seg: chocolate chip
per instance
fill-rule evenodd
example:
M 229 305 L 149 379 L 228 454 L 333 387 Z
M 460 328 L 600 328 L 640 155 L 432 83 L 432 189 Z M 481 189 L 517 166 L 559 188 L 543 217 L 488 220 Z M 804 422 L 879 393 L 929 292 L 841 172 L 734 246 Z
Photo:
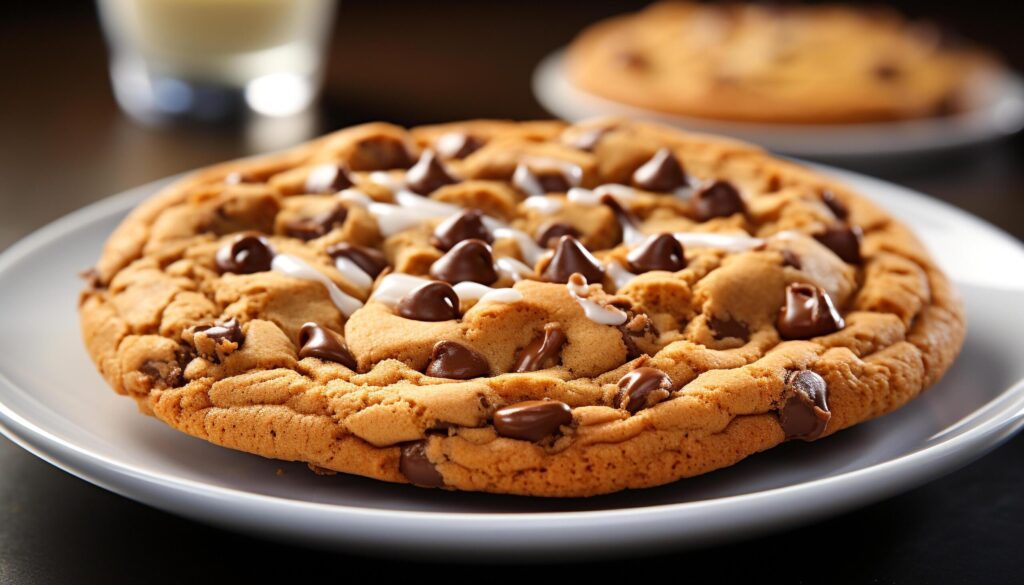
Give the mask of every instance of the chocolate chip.
M 325 252 L 333 258 L 343 257 L 353 262 L 361 269 L 373 278 L 376 278 L 388 265 L 386 259 L 382 253 L 375 249 L 343 242 L 329 246 Z
M 825 232 L 814 236 L 817 240 L 831 250 L 846 263 L 855 264 L 862 264 L 862 258 L 860 250 L 862 239 L 862 232 L 859 227 L 841 223 L 832 225 L 826 228 Z
M 346 168 L 341 165 L 330 163 L 317 166 L 311 170 L 306 179 L 304 192 L 313 194 L 334 193 L 352 187 L 354 184 L 349 175 Z
M 777 328 L 783 339 L 806 339 L 835 332 L 846 326 L 844 320 L 835 307 L 827 293 L 814 285 L 802 283 L 791 283 L 786 290 L 786 303 L 780 310 L 777 322 Z
M 226 321 L 204 326 L 196 326 L 192 331 L 192 345 L 200 356 L 216 363 L 220 362 L 222 358 L 241 347 L 245 339 L 239 323 L 236 319 L 231 318 Z
M 483 221 L 483 213 L 477 209 L 467 209 L 459 214 L 449 217 L 436 227 L 431 238 L 431 244 L 442 250 L 447 251 L 460 242 L 470 239 L 475 239 L 483 241 L 489 244 L 493 242 L 493 236 Z
M 153 380 L 154 387 L 160 389 L 183 387 L 185 380 L 182 364 L 176 361 L 172 362 L 150 359 L 145 361 L 138 370 Z
M 636 314 L 633 310 L 631 306 L 624 307 L 616 307 L 627 311 L 627 321 L 617 327 L 620 332 L 621 338 L 627 350 L 627 360 L 631 360 L 644 354 L 636 342 L 634 338 L 645 338 L 653 339 L 658 337 L 658 331 L 649 317 L 643 313 Z M 615 302 L 610 304 L 617 306 Z
M 623 67 L 635 71 L 644 71 L 650 67 L 650 62 L 647 57 L 633 50 L 623 50 L 616 53 L 614 58 L 617 63 Z
M 848 219 L 849 211 L 846 205 L 830 190 L 824 190 L 821 194 L 821 199 L 837 219 L 843 220 Z
M 513 175 L 512 185 L 522 192 L 530 195 L 546 193 L 557 193 L 566 192 L 575 185 L 575 181 L 571 179 L 560 166 L 529 166 L 524 163 L 519 163 Z
M 327 361 L 337 362 L 351 369 L 356 370 L 356 361 L 349 351 L 343 339 L 339 333 L 313 322 L 307 322 L 300 328 L 299 339 L 300 348 L 298 352 L 299 359 L 312 357 Z
M 486 143 L 480 138 L 469 134 L 458 132 L 450 132 L 439 137 L 435 144 L 436 151 L 444 158 L 451 159 L 463 159 L 482 147 Z
M 811 441 L 820 437 L 826 429 L 831 416 L 827 401 L 827 385 L 823 378 L 812 370 L 790 372 L 787 376 L 785 394 L 789 396 L 778 414 L 781 425 L 787 439 L 799 439 Z
M 576 134 L 572 139 L 562 141 L 568 145 L 587 152 L 591 152 L 595 149 L 597 145 L 606 134 L 614 129 L 611 127 L 599 127 L 585 130 Z
M 349 168 L 355 171 L 365 171 L 384 170 L 400 168 L 408 168 L 412 163 L 412 157 L 404 141 L 396 137 L 379 135 L 365 138 L 356 143 L 347 161 Z
M 253 234 L 242 234 L 229 243 L 221 247 L 216 253 L 215 262 L 218 269 L 223 273 L 251 274 L 270 270 L 274 252 L 267 240 L 261 236 Z
M 798 270 L 802 268 L 802 265 L 799 256 L 795 253 L 788 249 L 781 249 L 782 261 L 782 265 L 785 266 L 792 267 Z
M 493 423 L 495 430 L 499 436 L 509 438 L 535 442 L 552 435 L 559 431 L 560 427 L 570 425 L 573 420 L 571 408 L 563 402 L 550 400 L 532 400 L 519 403 L 495 411 Z
M 434 488 L 444 486 L 444 481 L 443 477 L 429 460 L 426 454 L 426 440 L 402 444 L 399 462 L 399 470 L 409 482 L 420 487 Z
M 434 377 L 465 380 L 489 375 L 490 368 L 486 358 L 474 350 L 453 341 L 440 341 L 434 345 L 425 374 Z
M 707 186 L 702 188 L 694 195 L 693 200 L 694 209 L 697 217 L 701 222 L 718 217 L 728 217 L 734 214 L 745 212 L 745 205 L 739 192 L 731 183 L 721 180 L 717 180 Z
M 658 270 L 673 272 L 681 270 L 687 266 L 682 245 L 671 233 L 661 233 L 647 239 L 639 246 L 630 251 L 626 257 L 631 270 L 636 273 L 641 273 Z
M 431 266 L 430 273 L 432 277 L 452 284 L 469 281 L 487 285 L 493 284 L 498 278 L 493 262 L 490 246 L 482 240 L 470 239 L 457 244 Z
M 537 236 L 536 240 L 539 245 L 546 248 L 554 247 L 562 236 L 571 236 L 575 238 L 579 237 L 579 231 L 574 227 L 564 222 L 552 222 L 542 229 Z
M 543 332 L 521 350 L 513 367 L 513 371 L 518 373 L 535 371 L 555 367 L 560 363 L 559 356 L 562 347 L 567 339 L 565 334 L 557 324 L 548 323 L 545 327 Z
M 444 282 L 435 282 L 424 283 L 404 296 L 396 306 L 397 313 L 404 318 L 431 322 L 452 320 L 459 318 L 459 299 L 452 286 Z
M 877 64 L 872 71 L 875 77 L 886 82 L 892 82 L 902 76 L 902 70 L 895 63 L 887 62 L 883 62 Z
M 641 367 L 631 371 L 621 378 L 618 383 L 619 391 L 617 395 L 618 407 L 626 410 L 633 415 L 643 409 L 651 407 L 663 401 L 669 397 L 672 387 L 672 382 L 668 375 L 657 369 L 649 367 Z
M 554 254 L 540 276 L 545 282 L 567 283 L 571 275 L 578 272 L 590 283 L 602 283 L 604 276 L 604 271 L 598 260 L 574 237 L 566 235 L 560 238 L 556 247 Z
M 98 290 L 104 288 L 104 285 L 99 271 L 94 267 L 90 267 L 79 272 L 79 277 L 83 279 L 86 283 L 87 288 L 91 290 Z
M 628 230 L 632 230 L 636 233 L 639 233 L 635 217 L 628 211 L 611 195 L 606 194 L 600 197 L 600 203 L 610 209 L 615 216 L 622 232 L 623 240 Z
M 708 320 L 708 324 L 715 339 L 720 340 L 727 338 L 736 338 L 745 341 L 749 339 L 749 327 L 741 321 L 728 318 L 721 319 L 715 316 L 711 316 Z
M 413 167 L 408 170 L 405 177 L 406 185 L 409 189 L 421 195 L 427 195 L 441 187 L 458 182 L 458 180 L 452 176 L 433 151 L 428 149 L 424 151 L 420 158 Z
M 944 96 L 934 104 L 932 111 L 932 115 L 936 117 L 945 117 L 954 115 L 959 113 L 965 109 L 964 100 L 964 96 L 959 93 L 951 92 Z
M 670 149 L 666 148 L 660 148 L 653 157 L 633 172 L 632 181 L 634 186 L 647 191 L 662 192 L 669 192 L 688 185 L 688 180 L 682 165 Z
M 289 221 L 283 226 L 285 234 L 291 237 L 307 241 L 324 236 L 336 227 L 341 226 L 347 217 L 348 209 L 340 204 L 333 208 L 308 219 L 298 219 Z

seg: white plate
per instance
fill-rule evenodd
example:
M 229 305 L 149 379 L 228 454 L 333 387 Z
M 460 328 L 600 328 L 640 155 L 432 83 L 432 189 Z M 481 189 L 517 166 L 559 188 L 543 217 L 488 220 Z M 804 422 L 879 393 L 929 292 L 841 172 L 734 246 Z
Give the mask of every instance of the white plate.
M 940 384 L 898 412 L 812 444 L 789 443 L 724 470 L 662 487 L 588 499 L 550 500 L 424 490 L 348 476 L 318 477 L 297 463 L 282 463 L 220 448 L 172 431 L 157 420 L 140 415 L 131 401 L 113 394 L 94 370 L 80 342 L 74 299 L 81 285 L 75 274 L 95 260 L 105 239 L 129 208 L 167 181 L 140 188 L 80 210 L 36 232 L 0 256 L 0 427 L 11 439 L 51 463 L 100 486 L 161 509 L 212 524 L 288 540 L 392 555 L 429 553 L 476 559 L 495 554 L 506 560 L 518 556 L 611 555 L 693 545 L 754 535 L 848 510 L 910 488 L 968 462 L 1013 434 L 1024 421 L 1024 361 L 1019 340 L 1024 327 L 1024 250 L 1015 240 L 965 213 L 893 185 L 829 169 L 915 226 L 962 285 L 972 327 L 962 356 Z
M 952 116 L 911 121 L 837 125 L 805 125 L 733 122 L 680 116 L 639 108 L 599 97 L 573 86 L 564 73 L 564 49 L 553 53 L 539 63 L 533 74 L 533 91 L 538 100 L 547 110 L 560 117 L 573 122 L 601 115 L 622 115 L 655 120 L 693 131 L 727 135 L 758 144 L 777 152 L 822 159 L 856 158 L 861 159 L 881 158 L 901 154 L 919 154 L 972 145 L 1015 133 L 1024 127 L 1024 80 L 1009 71 L 994 77 L 978 92 L 979 107 Z

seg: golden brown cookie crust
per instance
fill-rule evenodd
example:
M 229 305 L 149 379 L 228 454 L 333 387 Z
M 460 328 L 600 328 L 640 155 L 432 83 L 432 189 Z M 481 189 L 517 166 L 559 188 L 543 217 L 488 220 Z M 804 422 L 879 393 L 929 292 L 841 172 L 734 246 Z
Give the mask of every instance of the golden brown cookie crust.
M 871 203 L 832 181 L 746 144 L 624 120 L 603 120 L 586 123 L 473 121 L 407 130 L 383 123 L 345 129 L 283 154 L 213 166 L 175 184 L 134 210 L 110 238 L 96 267 L 97 279 L 81 295 L 80 312 L 85 343 L 100 372 L 116 391 L 134 398 L 141 410 L 188 434 L 240 451 L 400 483 L 420 464 L 414 483 L 463 490 L 547 496 L 584 496 L 658 485 L 724 467 L 788 439 L 779 414 L 793 394 L 793 374 L 814 371 L 826 383 L 829 418 L 820 437 L 895 409 L 941 378 L 964 342 L 964 316 L 957 294 L 910 231 Z M 472 137 L 478 148 L 462 158 L 442 158 L 444 168 L 459 181 L 430 191 L 424 200 L 476 209 L 532 236 L 554 221 L 567 222 L 604 266 L 628 267 L 638 242 L 621 243 L 627 233 L 610 205 L 586 201 L 605 184 L 630 184 L 635 171 L 667 147 L 695 186 L 666 193 L 627 188 L 620 201 L 644 234 L 683 233 L 686 267 L 676 271 L 656 270 L 578 290 L 601 310 L 627 314 L 628 324 L 610 325 L 589 318 L 566 284 L 539 281 L 550 258 L 542 256 L 520 283 L 502 273 L 492 287 L 519 300 L 462 300 L 459 319 L 428 322 L 404 317 L 332 261 L 331 246 L 348 243 L 382 250 L 390 267 L 373 280 L 375 291 L 396 271 L 424 276 L 444 253 L 430 243 L 440 216 L 386 229 L 379 203 L 394 202 L 406 168 L 427 148 L 445 152 L 452 137 Z M 789 284 L 810 283 L 832 298 L 846 324 L 834 333 L 782 341 L 777 320 Z M 218 269 L 216 255 L 242 234 L 260 234 L 278 256 L 299 259 L 334 286 L 273 270 L 239 274 Z M 536 441 L 499 435 L 493 422 L 499 408 L 540 398 L 565 403 L 572 414 Z M 558 191 L 540 195 L 551 207 L 531 205 L 511 177 L 523 161 L 531 165 L 569 169 L 581 187 L 570 198 Z M 436 342 L 444 340 L 468 348 L 482 358 L 490 375 L 455 380 L 428 375 Z M 643 366 L 666 373 L 670 389 L 634 413 L 620 399 L 619 379 Z M 512 374 L 522 350 L 553 322 L 566 334 L 552 367 Z M 741 195 L 744 211 L 701 221 L 695 201 L 713 179 L 727 180 Z M 307 321 L 341 334 L 353 363 L 301 355 Z M 813 236 L 838 223 L 863 229 L 860 264 L 845 262 Z M 343 193 L 308 194 L 311 171 L 326 163 L 346 165 L 354 185 Z M 347 209 L 346 218 L 309 240 L 288 236 L 290 226 L 340 205 Z M 493 257 L 527 260 L 517 241 L 494 231 Z M 330 290 L 366 303 L 346 317 Z M 699 246 L 708 233 L 727 234 L 728 246 Z
M 950 36 L 931 25 L 907 21 L 893 11 L 879 7 L 857 8 L 835 5 L 809 6 L 768 6 L 753 4 L 701 4 L 685 2 L 661 2 L 636 13 L 605 20 L 585 29 L 569 46 L 566 71 L 572 83 L 590 93 L 622 103 L 658 111 L 696 117 L 738 121 L 792 123 L 846 123 L 897 120 L 944 115 L 969 107 L 973 90 L 995 71 L 994 61 L 979 50 L 946 41 Z

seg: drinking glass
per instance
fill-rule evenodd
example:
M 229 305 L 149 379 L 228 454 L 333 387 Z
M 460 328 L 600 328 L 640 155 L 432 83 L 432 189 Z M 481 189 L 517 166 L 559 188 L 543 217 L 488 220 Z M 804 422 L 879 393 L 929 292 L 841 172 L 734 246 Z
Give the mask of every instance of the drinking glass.
M 125 111 L 137 119 L 156 123 L 181 119 L 213 122 L 236 118 L 252 113 L 274 117 L 291 116 L 305 111 L 313 103 L 322 82 L 325 52 L 336 4 L 334 0 L 98 0 L 100 16 L 110 50 L 110 73 L 116 98 Z

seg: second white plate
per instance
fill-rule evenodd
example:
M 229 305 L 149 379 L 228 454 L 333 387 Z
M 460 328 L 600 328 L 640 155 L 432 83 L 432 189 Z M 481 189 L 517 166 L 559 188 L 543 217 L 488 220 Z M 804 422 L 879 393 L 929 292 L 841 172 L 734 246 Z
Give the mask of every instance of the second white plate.
M 1019 341 L 1024 325 L 1024 250 L 1013 238 L 956 209 L 898 187 L 858 175 L 823 168 L 879 202 L 916 228 L 964 293 L 971 326 L 961 357 L 940 384 L 897 412 L 811 444 L 790 443 L 720 471 L 662 487 L 591 498 L 555 500 L 426 490 L 347 476 L 319 477 L 297 463 L 283 463 L 224 449 L 184 435 L 138 413 L 132 401 L 115 395 L 97 374 L 81 343 L 74 300 L 81 285 L 76 273 L 96 260 L 104 240 L 131 207 L 167 182 L 148 185 L 74 213 L 38 231 L 0 255 L 0 429 L 14 441 L 53 464 L 98 485 L 144 503 L 203 522 L 292 541 L 396 556 L 415 554 L 479 560 L 491 555 L 500 559 L 620 555 L 746 537 L 839 513 L 909 488 L 963 465 L 1013 434 L 1024 422 L 1024 359 Z
M 880 159 L 897 155 L 923 154 L 976 144 L 1012 134 L 1024 127 L 1024 80 L 1009 72 L 993 79 L 980 97 L 981 106 L 953 116 L 898 122 L 834 125 L 804 125 L 734 122 L 681 116 L 639 108 L 599 97 L 572 86 L 564 72 L 564 50 L 559 50 L 543 59 L 534 71 L 533 90 L 539 102 L 555 115 L 573 122 L 601 115 L 620 115 L 654 120 L 693 131 L 726 135 L 755 143 L 777 152 L 820 159 Z

